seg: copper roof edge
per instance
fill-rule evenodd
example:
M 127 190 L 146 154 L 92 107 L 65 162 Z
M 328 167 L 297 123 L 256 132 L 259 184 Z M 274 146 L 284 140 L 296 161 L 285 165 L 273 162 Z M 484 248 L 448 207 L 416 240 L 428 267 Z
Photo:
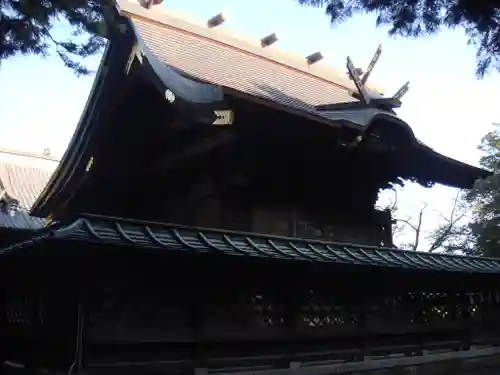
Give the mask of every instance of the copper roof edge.
M 89 126 L 87 119 L 94 105 L 94 102 L 99 95 L 102 83 L 108 72 L 110 63 L 109 58 L 111 43 L 107 42 L 88 96 L 74 131 L 66 149 L 60 160 L 54 172 L 41 192 L 31 207 L 29 214 L 35 217 L 51 217 L 52 213 L 47 209 L 47 205 L 53 200 L 56 193 L 69 179 L 68 175 L 76 168 L 78 161 L 75 157 L 82 143 L 82 137 L 86 132 Z
M 288 67 L 330 82 L 335 85 L 341 86 L 348 90 L 356 90 L 354 83 L 344 74 L 329 66 L 321 62 L 313 65 L 308 65 L 306 57 L 273 48 L 262 48 L 259 42 L 247 38 L 235 36 L 230 30 L 218 28 L 208 28 L 202 22 L 191 19 L 191 18 L 158 6 L 150 9 L 143 8 L 137 1 L 131 0 L 117 0 L 116 5 L 119 13 L 123 15 L 139 17 L 148 20 L 159 23 L 168 27 L 176 28 L 192 34 L 200 36 L 256 56 Z M 379 93 L 383 93 L 383 91 L 373 85 L 369 85 L 369 89 Z

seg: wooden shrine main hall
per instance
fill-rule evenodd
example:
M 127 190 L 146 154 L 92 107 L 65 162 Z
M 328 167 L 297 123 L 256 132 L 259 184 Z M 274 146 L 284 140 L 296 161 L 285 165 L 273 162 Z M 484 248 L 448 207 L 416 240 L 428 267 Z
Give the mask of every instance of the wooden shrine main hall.
M 107 15 L 111 35 L 90 95 L 69 147 L 54 174 L 31 208 L 31 219 L 48 223 L 39 227 L 2 230 L 0 257 L 0 360 L 11 365 L 8 372 L 186 374 L 196 373 L 315 374 L 339 373 L 337 361 L 355 362 L 371 356 L 418 356 L 433 350 L 466 350 L 476 346 L 491 347 L 500 343 L 500 260 L 404 251 L 393 248 L 390 213 L 374 209 L 379 191 L 407 181 L 467 188 L 490 173 L 439 154 L 416 139 L 411 128 L 394 113 L 408 85 L 388 98 L 366 83 L 373 66 L 362 75 L 348 58 L 348 75 L 333 72 L 314 50 L 308 58 L 289 55 L 275 48 L 276 34 L 255 42 L 238 38 L 218 26 L 225 18 L 220 14 L 205 24 L 187 20 L 158 7 L 123 0 Z

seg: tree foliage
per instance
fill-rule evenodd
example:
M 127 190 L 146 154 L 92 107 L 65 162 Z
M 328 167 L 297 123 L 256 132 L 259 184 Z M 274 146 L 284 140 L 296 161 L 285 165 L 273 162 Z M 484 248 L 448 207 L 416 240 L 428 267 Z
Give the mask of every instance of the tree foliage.
M 444 235 L 445 241 L 441 244 L 441 248 L 448 252 L 461 253 L 468 255 L 495 257 L 500 257 L 500 124 L 495 124 L 493 130 L 483 138 L 479 148 L 484 154 L 480 161 L 481 166 L 494 172 L 491 176 L 482 180 L 478 180 L 473 188 L 461 197 L 460 205 L 467 205 L 472 215 L 468 223 L 464 224 L 447 226 L 444 224 L 438 227 L 432 234 L 433 239 Z
M 113 0 L 0 0 L 0 61 L 19 54 L 33 54 L 46 56 L 55 50 L 65 65 L 80 75 L 90 74 L 89 70 L 81 63 L 81 59 L 96 54 L 104 47 L 107 30 L 103 15 L 105 15 Z M 60 39 L 54 35 L 55 26 L 59 24 L 69 25 L 70 31 L 66 38 Z
M 477 47 L 477 66 L 476 73 L 478 77 L 482 77 L 491 67 L 500 70 L 500 0 L 357 0 L 298 0 L 299 4 L 320 7 L 324 7 L 333 24 L 345 21 L 354 15 L 361 12 L 373 13 L 377 15 L 377 25 L 389 25 L 389 35 L 400 35 L 406 37 L 417 37 L 435 33 L 444 27 L 451 28 L 462 26 L 465 30 L 469 38 L 469 42 Z
M 465 202 L 464 197 L 467 193 L 463 191 L 458 191 L 452 202 L 451 210 L 447 216 L 440 214 L 441 218 L 440 224 L 432 231 L 428 237 L 430 244 L 428 250 L 430 252 L 444 250 L 453 253 L 469 253 L 471 248 L 473 248 L 473 242 L 467 222 L 467 215 L 470 211 L 467 203 Z
M 483 137 L 481 144 L 478 148 L 485 154 L 480 160 L 481 166 L 494 172 L 493 175 L 483 180 L 477 181 L 473 189 L 467 194 L 466 198 L 473 210 L 473 219 L 468 226 L 468 230 L 473 241 L 473 245 L 472 250 L 481 255 L 489 256 L 500 257 L 500 124 L 495 124 L 493 130 Z

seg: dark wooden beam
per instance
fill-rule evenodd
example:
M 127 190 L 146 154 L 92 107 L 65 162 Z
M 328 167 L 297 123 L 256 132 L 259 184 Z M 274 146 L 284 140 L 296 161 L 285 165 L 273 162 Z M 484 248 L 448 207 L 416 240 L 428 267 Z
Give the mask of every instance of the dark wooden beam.
M 217 148 L 227 145 L 236 140 L 237 136 L 235 132 L 229 130 L 225 130 L 196 141 L 192 144 L 186 147 L 179 147 L 165 155 L 165 156 L 151 167 L 155 171 L 164 171 L 172 169 L 181 164 L 203 156 Z

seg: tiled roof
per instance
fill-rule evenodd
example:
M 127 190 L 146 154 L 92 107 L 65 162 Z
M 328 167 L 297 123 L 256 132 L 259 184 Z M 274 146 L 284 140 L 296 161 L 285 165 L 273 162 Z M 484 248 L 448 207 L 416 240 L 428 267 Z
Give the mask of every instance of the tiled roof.
M 0 160 L 0 182 L 7 191 L 10 196 L 18 200 L 22 208 L 29 209 L 45 186 L 52 173 L 50 171 L 14 164 L 2 162 Z
M 121 11 L 129 16 L 135 29 L 137 36 L 155 57 L 164 63 L 202 81 L 229 88 L 245 94 L 255 96 L 293 108 L 315 113 L 313 106 L 324 104 L 355 101 L 347 90 L 354 89 L 354 85 L 345 75 L 337 72 L 321 63 L 308 66 L 304 58 L 292 57 L 285 53 L 273 49 L 267 50 L 259 46 L 226 34 L 223 30 L 214 30 L 192 22 L 173 16 L 159 7 L 146 10 L 133 1 L 124 0 L 119 2 Z
M 44 188 L 58 164 L 56 160 L 45 156 L 0 149 L 0 185 L 6 192 L 9 196 L 19 201 L 20 206 L 24 209 L 29 209 Z
M 55 229 L 29 241 L 0 250 L 0 255 L 4 255 L 30 245 L 37 241 L 57 238 L 94 243 L 99 242 L 103 244 L 156 249 L 169 252 L 190 252 L 196 254 L 215 254 L 230 257 L 265 259 L 269 261 L 284 260 L 302 262 L 324 263 L 397 268 L 475 273 L 500 274 L 500 260 L 482 258 L 398 250 L 341 243 L 300 239 L 221 230 L 189 227 L 167 224 L 145 222 L 95 216 L 85 216 L 66 226 L 60 226 Z
M 10 214 L 6 212 L 0 212 L 0 228 L 23 229 L 34 230 L 42 228 L 45 226 L 44 220 L 30 216 L 27 211 L 32 205 L 44 188 L 58 164 L 57 160 L 47 155 L 41 155 L 7 149 L 0 149 L 0 188 L 5 195 L 11 200 L 17 201 L 20 207 L 17 211 Z
M 12 215 L 0 211 L 0 228 L 16 229 L 25 230 L 36 230 L 44 228 L 46 226 L 46 222 L 42 219 L 37 217 L 30 216 L 29 213 L 22 211 L 17 212 Z

